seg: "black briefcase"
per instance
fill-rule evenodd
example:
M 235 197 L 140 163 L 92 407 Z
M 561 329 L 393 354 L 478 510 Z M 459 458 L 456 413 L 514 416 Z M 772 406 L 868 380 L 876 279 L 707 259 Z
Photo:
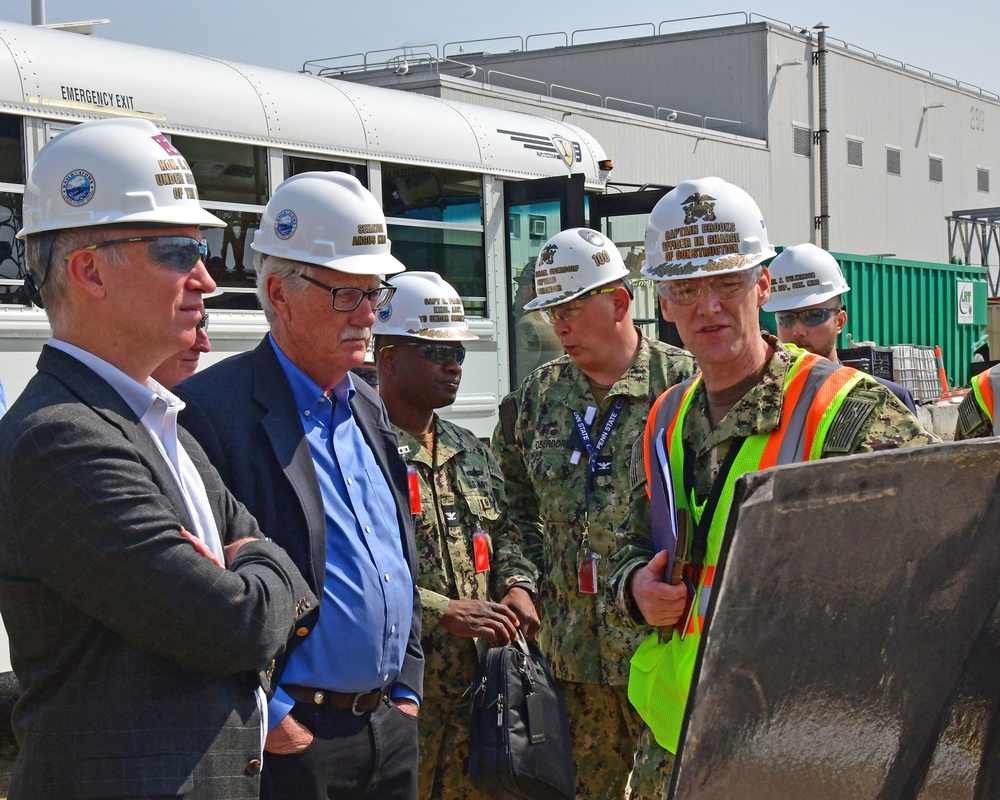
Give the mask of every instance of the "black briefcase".
M 528 646 L 520 632 L 516 644 L 490 648 L 482 658 L 471 687 L 470 773 L 474 783 L 494 797 L 524 800 L 573 800 L 575 793 L 575 778 L 569 730 L 564 698 L 551 676 L 547 665 L 535 642 Z

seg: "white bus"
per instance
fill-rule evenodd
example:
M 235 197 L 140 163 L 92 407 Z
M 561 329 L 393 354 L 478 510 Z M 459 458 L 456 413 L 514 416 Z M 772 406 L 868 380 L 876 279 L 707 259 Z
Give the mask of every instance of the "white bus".
M 412 269 L 438 271 L 459 290 L 478 341 L 471 344 L 459 400 L 445 415 L 486 438 L 493 430 L 498 402 L 522 376 L 511 348 L 513 280 L 549 236 L 565 227 L 595 223 L 595 209 L 602 200 L 626 201 L 630 195 L 605 194 L 611 163 L 599 143 L 582 129 L 548 119 L 298 73 L 274 70 L 0 21 L 0 378 L 12 402 L 34 372 L 38 352 L 50 333 L 43 311 L 27 303 L 23 287 L 23 244 L 18 241 L 25 176 L 37 152 L 53 135 L 80 121 L 112 115 L 145 116 L 167 134 L 192 166 L 204 206 L 228 222 L 228 228 L 206 230 L 210 252 L 207 264 L 221 290 L 206 301 L 212 313 L 212 353 L 202 359 L 207 364 L 254 346 L 267 329 L 256 302 L 250 243 L 269 195 L 287 176 L 310 170 L 349 171 L 370 189 L 385 209 L 393 253 Z M 650 292 L 637 316 L 656 317 Z M 644 211 L 661 193 L 640 192 Z

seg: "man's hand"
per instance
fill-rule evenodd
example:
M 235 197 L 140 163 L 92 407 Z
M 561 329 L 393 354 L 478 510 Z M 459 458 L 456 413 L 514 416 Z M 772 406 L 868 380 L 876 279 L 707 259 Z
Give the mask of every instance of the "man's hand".
M 314 738 L 312 733 L 293 718 L 290 712 L 269 732 L 266 738 L 264 748 L 267 753 L 286 755 L 300 752 L 310 745 Z
M 418 717 L 419 705 L 413 700 L 409 698 L 401 697 L 392 700 L 396 707 L 403 713 L 413 717 Z
M 519 621 L 520 627 L 526 639 L 531 640 L 537 640 L 540 627 L 540 619 L 529 592 L 520 587 L 512 587 L 499 602 L 513 611 Z
M 507 645 L 517 637 L 518 618 L 513 610 L 500 603 L 477 600 L 459 600 L 451 599 L 440 623 L 451 634 L 462 637 L 482 637 L 492 645 Z
M 244 537 L 224 546 L 224 553 L 227 566 L 231 563 L 240 549 L 249 542 L 260 541 L 252 537 Z
M 668 555 L 666 551 L 660 551 L 644 566 L 634 571 L 629 581 L 628 588 L 647 624 L 657 627 L 671 627 L 678 621 L 683 613 L 687 598 L 687 588 L 685 584 L 671 585 L 663 580 L 663 575 L 668 563 Z
M 209 559 L 219 567 L 223 567 L 216 557 L 201 539 L 182 528 L 179 533 L 185 538 L 188 539 L 196 551 L 201 555 Z

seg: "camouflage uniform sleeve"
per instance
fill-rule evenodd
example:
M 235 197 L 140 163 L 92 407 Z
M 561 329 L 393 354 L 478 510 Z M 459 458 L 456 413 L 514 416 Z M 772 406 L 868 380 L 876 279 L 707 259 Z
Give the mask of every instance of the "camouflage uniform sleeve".
M 631 457 L 629 513 L 616 532 L 616 550 L 609 558 L 605 597 L 608 621 L 615 626 L 632 630 L 641 630 L 647 627 L 627 589 L 629 581 L 635 570 L 645 565 L 653 556 L 651 532 L 651 504 L 647 493 L 643 446 L 644 436 L 640 436 L 633 446 Z
M 822 456 L 827 457 L 931 444 L 941 441 L 931 432 L 927 431 L 915 416 L 886 387 L 866 381 L 859 384 L 851 391 L 834 419 L 824 444 Z
M 505 397 L 500 406 L 500 421 L 493 435 L 492 446 L 502 477 L 503 508 L 496 531 L 493 535 L 493 558 L 490 576 L 491 596 L 499 601 L 513 585 L 522 584 L 533 593 L 537 593 L 538 566 L 542 555 L 542 528 L 537 498 L 527 473 L 517 430 L 520 392 L 515 392 Z
M 421 603 L 422 618 L 422 631 L 429 631 L 435 629 L 439 624 L 448 607 L 449 601 L 448 596 L 418 586 L 418 591 Z
M 980 405 L 974 392 L 970 391 L 965 397 L 959 407 L 954 440 L 958 441 L 992 436 L 993 427 L 991 421 Z

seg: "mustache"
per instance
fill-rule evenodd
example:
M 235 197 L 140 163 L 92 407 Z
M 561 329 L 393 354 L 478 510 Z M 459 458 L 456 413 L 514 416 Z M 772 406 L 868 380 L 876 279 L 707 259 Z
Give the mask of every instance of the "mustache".
M 348 340 L 361 339 L 370 340 L 372 333 L 371 327 L 363 327 L 349 326 L 342 330 L 339 337 L 339 341 L 343 342 Z

